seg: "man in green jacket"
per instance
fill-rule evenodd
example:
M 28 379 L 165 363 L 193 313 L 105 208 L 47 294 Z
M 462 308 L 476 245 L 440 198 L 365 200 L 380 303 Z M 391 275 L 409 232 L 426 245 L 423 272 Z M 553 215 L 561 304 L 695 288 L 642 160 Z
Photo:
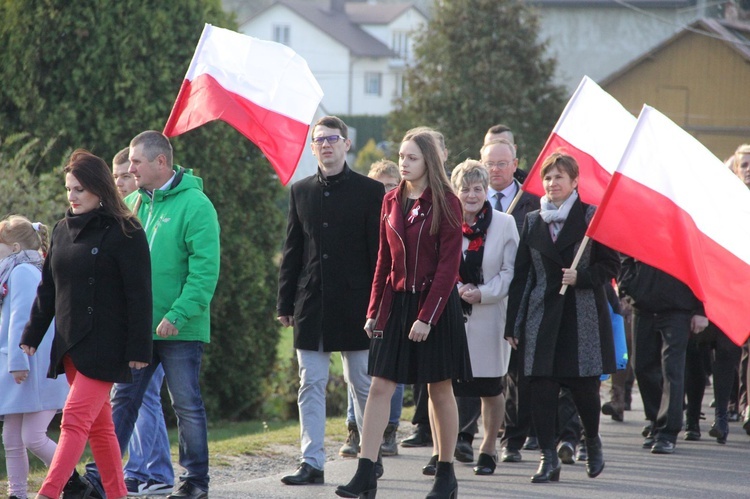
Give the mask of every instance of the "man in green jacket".
M 173 164 L 171 143 L 161 132 L 145 130 L 131 141 L 129 150 L 130 168 L 139 189 L 124 200 L 137 214 L 145 229 L 150 247 L 153 285 L 154 341 L 153 361 L 147 368 L 133 371 L 133 384 L 115 384 L 111 403 L 115 428 L 121 450 L 127 448 L 144 394 L 156 366 L 161 362 L 177 418 L 180 437 L 179 463 L 186 471 L 180 478 L 181 483 L 168 498 L 204 499 L 208 497 L 208 454 L 206 414 L 199 387 L 199 375 L 204 344 L 210 341 L 210 303 L 218 280 L 220 256 L 219 227 L 216 211 L 202 189 L 204 183 L 189 170 Z M 94 465 L 89 465 L 86 477 L 98 490 L 100 481 Z

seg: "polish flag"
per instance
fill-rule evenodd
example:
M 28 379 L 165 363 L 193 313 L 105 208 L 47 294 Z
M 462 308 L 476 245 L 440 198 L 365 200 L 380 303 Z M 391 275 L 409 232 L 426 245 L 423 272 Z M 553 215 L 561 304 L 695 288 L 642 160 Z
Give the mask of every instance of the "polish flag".
M 747 316 L 747 292 L 750 286 L 750 197 L 750 190 L 717 158 L 694 138 L 653 108 L 644 106 L 631 139 L 587 232 L 590 237 L 614 249 L 662 270 L 685 283 L 704 304 L 707 317 L 738 345 L 743 344 L 750 335 L 750 323 Z
M 291 179 L 306 144 L 310 125 L 323 95 L 322 90 L 303 59 L 288 47 L 278 43 L 262 40 L 206 24 L 192 60 L 163 133 L 170 138 L 214 120 L 225 121 L 258 146 L 268 159 L 285 186 Z
M 579 167 L 578 192 L 583 202 L 598 205 L 635 127 L 636 118 L 623 107 L 620 103 L 588 77 L 584 77 L 563 111 L 559 119 L 522 186 L 523 190 L 540 197 L 545 195 L 540 174 L 542 163 L 553 152 L 563 152 L 572 156 L 577 160 Z

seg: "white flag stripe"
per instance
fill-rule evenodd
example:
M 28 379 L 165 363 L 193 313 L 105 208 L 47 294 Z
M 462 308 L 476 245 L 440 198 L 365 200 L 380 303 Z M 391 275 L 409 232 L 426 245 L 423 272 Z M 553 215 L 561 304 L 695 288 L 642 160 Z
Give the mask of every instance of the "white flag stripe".
M 711 239 L 750 265 L 750 226 L 747 222 L 750 218 L 750 190 L 715 156 L 698 141 L 658 111 L 648 106 L 644 106 L 629 144 L 616 171 L 668 198 L 690 215 L 699 230 Z
M 186 76 L 191 81 L 202 74 L 208 74 L 218 81 L 226 90 L 238 94 L 264 108 L 308 125 L 313 119 L 319 103 L 323 95 L 323 91 L 309 70 L 306 62 L 290 48 L 278 43 L 262 40 L 207 24 L 204 30 Z M 299 75 L 310 75 L 305 79 L 301 79 Z
M 602 167 L 612 174 L 619 163 L 623 151 L 627 145 L 636 123 L 637 119 L 614 98 L 585 75 L 575 93 L 567 105 L 553 131 L 572 145 L 594 157 Z

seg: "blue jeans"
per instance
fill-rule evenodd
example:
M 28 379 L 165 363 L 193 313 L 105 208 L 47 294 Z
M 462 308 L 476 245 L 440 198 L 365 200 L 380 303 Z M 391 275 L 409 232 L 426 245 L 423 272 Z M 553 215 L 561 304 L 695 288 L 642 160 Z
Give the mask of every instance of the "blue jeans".
M 398 426 L 400 419 L 402 410 L 403 402 L 404 384 L 397 384 L 391 400 L 389 420 L 389 424 L 394 424 Z M 353 402 L 351 393 L 348 393 L 347 419 L 347 423 L 355 423 L 355 415 Z
M 139 370 L 132 370 L 133 382 L 115 384 L 111 401 L 115 431 L 121 450 L 126 448 L 132 436 L 140 407 L 150 381 L 158 365 L 163 364 L 166 381 L 173 407 L 177 416 L 179 443 L 179 463 L 186 471 L 180 476 L 180 480 L 189 482 L 202 490 L 208 490 L 208 454 L 206 414 L 199 388 L 199 375 L 204 344 L 198 341 L 177 341 L 155 340 L 153 348 L 153 360 L 146 368 Z M 86 478 L 97 487 L 101 482 L 96 463 L 87 465 Z
M 151 479 L 170 485 L 174 483 L 174 472 L 171 461 L 170 446 L 162 408 L 160 392 L 164 377 L 163 365 L 159 364 L 154 372 L 143 397 L 143 402 L 138 414 L 133 434 L 127 448 L 129 457 L 124 469 L 124 478 L 134 478 L 141 482 L 146 482 Z

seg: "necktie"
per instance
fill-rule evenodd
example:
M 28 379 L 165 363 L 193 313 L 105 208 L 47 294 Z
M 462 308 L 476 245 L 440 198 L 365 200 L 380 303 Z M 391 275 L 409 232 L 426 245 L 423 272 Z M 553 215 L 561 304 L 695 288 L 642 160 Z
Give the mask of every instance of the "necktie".
M 502 199 L 504 196 L 504 194 L 500 192 L 495 193 L 496 200 L 494 208 L 494 209 L 498 211 L 503 212 L 502 203 L 501 204 Z

